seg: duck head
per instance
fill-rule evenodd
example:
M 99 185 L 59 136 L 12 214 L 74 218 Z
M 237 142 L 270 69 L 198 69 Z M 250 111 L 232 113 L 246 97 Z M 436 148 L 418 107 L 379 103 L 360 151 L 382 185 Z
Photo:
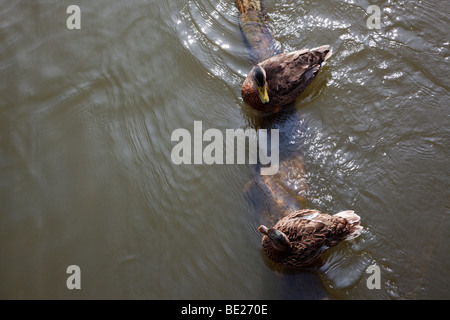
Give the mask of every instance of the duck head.
M 269 97 L 267 92 L 267 88 L 266 73 L 264 69 L 261 66 L 257 65 L 253 68 L 253 76 L 252 74 L 253 82 L 256 84 L 258 92 L 259 97 L 262 103 L 264 103 L 264 104 L 269 102 Z
M 284 252 L 289 251 L 291 248 L 291 243 L 286 235 L 282 232 L 276 229 L 272 228 L 267 228 L 266 226 L 262 225 L 257 230 L 269 238 L 270 243 L 276 250 Z

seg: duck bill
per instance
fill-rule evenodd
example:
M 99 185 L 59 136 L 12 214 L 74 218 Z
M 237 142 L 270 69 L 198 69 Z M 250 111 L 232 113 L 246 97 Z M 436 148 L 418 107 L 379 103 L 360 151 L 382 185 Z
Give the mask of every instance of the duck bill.
M 258 226 L 258 231 L 263 234 L 266 235 L 268 234 L 268 228 L 266 226 L 262 225 L 259 227 Z
M 269 102 L 269 99 L 266 86 L 262 86 L 264 87 L 258 87 L 258 89 L 259 97 L 262 103 L 264 103 L 264 104 Z

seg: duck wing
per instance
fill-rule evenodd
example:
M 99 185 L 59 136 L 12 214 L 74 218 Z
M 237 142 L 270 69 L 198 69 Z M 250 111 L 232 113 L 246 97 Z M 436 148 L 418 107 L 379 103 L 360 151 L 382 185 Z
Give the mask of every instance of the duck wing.
M 312 210 L 306 209 L 304 210 L 300 210 L 293 213 L 280 220 L 274 227 L 274 228 L 279 230 L 286 234 L 291 241 L 302 241 L 305 239 L 309 239 L 308 242 L 315 238 L 324 240 L 327 232 L 327 224 L 317 219 L 322 214 L 316 210 Z
M 326 223 L 314 219 L 322 214 L 315 210 L 301 210 L 279 221 L 274 227 L 287 235 L 293 247 L 291 253 L 284 261 L 284 265 L 295 268 L 304 265 L 310 265 L 325 251 L 329 248 L 328 239 L 329 227 Z

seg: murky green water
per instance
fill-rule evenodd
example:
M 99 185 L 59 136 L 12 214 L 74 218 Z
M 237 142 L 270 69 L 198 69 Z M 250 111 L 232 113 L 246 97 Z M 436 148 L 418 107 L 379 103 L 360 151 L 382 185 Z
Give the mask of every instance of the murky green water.
M 413 299 L 450 298 L 450 220 L 450 182 L 449 69 L 448 4 L 442 1 L 317 1 L 265 0 L 276 38 L 286 50 L 330 44 L 335 54 L 291 111 L 269 119 L 256 116 L 240 99 L 240 86 L 250 67 L 240 32 L 234 1 L 85 1 L 77 2 L 81 9 L 81 30 L 68 30 L 66 26 L 68 1 L 11 0 L 0 3 L 0 298 L 241 299 L 334 299 Z M 330 213 L 352 208 L 361 216 L 365 231 L 356 241 L 343 243 L 326 254 L 321 268 L 292 275 L 277 275 L 262 253 L 257 229 L 261 216 L 243 194 L 245 184 L 255 175 L 253 165 L 173 165 L 171 133 L 178 128 L 193 130 L 194 121 L 202 121 L 204 128 L 228 129 L 270 127 L 280 129 L 281 144 L 304 155 L 310 207 Z M 81 270 L 81 290 L 69 290 L 66 285 L 68 265 L 78 265 Z M 381 8 L 381 29 L 368 29 L 366 8 L 373 3 Z M 367 268 L 373 264 L 380 268 L 380 289 L 369 289 Z

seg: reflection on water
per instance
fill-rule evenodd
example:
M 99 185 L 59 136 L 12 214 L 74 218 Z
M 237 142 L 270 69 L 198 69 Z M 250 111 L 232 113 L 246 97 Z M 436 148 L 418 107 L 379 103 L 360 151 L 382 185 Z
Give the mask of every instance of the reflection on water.
M 382 15 L 382 29 L 367 30 L 366 1 L 266 1 L 275 36 L 285 50 L 330 44 L 335 53 L 291 111 L 272 117 L 260 117 L 241 102 L 240 86 L 251 67 L 239 28 L 237 11 L 233 1 L 182 1 L 168 3 L 138 0 L 124 2 L 98 1 L 80 4 L 82 14 L 81 31 L 66 29 L 66 4 L 50 0 L 37 2 L 21 0 L 6 2 L 0 9 L 0 76 L 0 209 L 0 298 L 10 298 L 289 299 L 376 299 L 449 298 L 449 197 L 448 60 L 450 47 L 446 32 L 448 21 L 443 3 L 428 1 L 387 1 L 379 4 Z M 283 157 L 303 156 L 308 187 L 308 206 L 329 213 L 353 208 L 361 217 L 365 230 L 356 241 L 346 242 L 327 252 L 318 268 L 297 274 L 280 274 L 264 257 L 257 228 L 262 215 L 244 195 L 244 187 L 254 174 L 252 165 L 174 165 L 171 160 L 171 133 L 178 128 L 191 128 L 198 119 L 205 129 L 279 128 Z M 66 289 L 66 268 L 73 263 L 81 267 L 82 289 L 76 292 Z M 369 290 L 366 284 L 370 264 L 381 268 L 381 288 Z

